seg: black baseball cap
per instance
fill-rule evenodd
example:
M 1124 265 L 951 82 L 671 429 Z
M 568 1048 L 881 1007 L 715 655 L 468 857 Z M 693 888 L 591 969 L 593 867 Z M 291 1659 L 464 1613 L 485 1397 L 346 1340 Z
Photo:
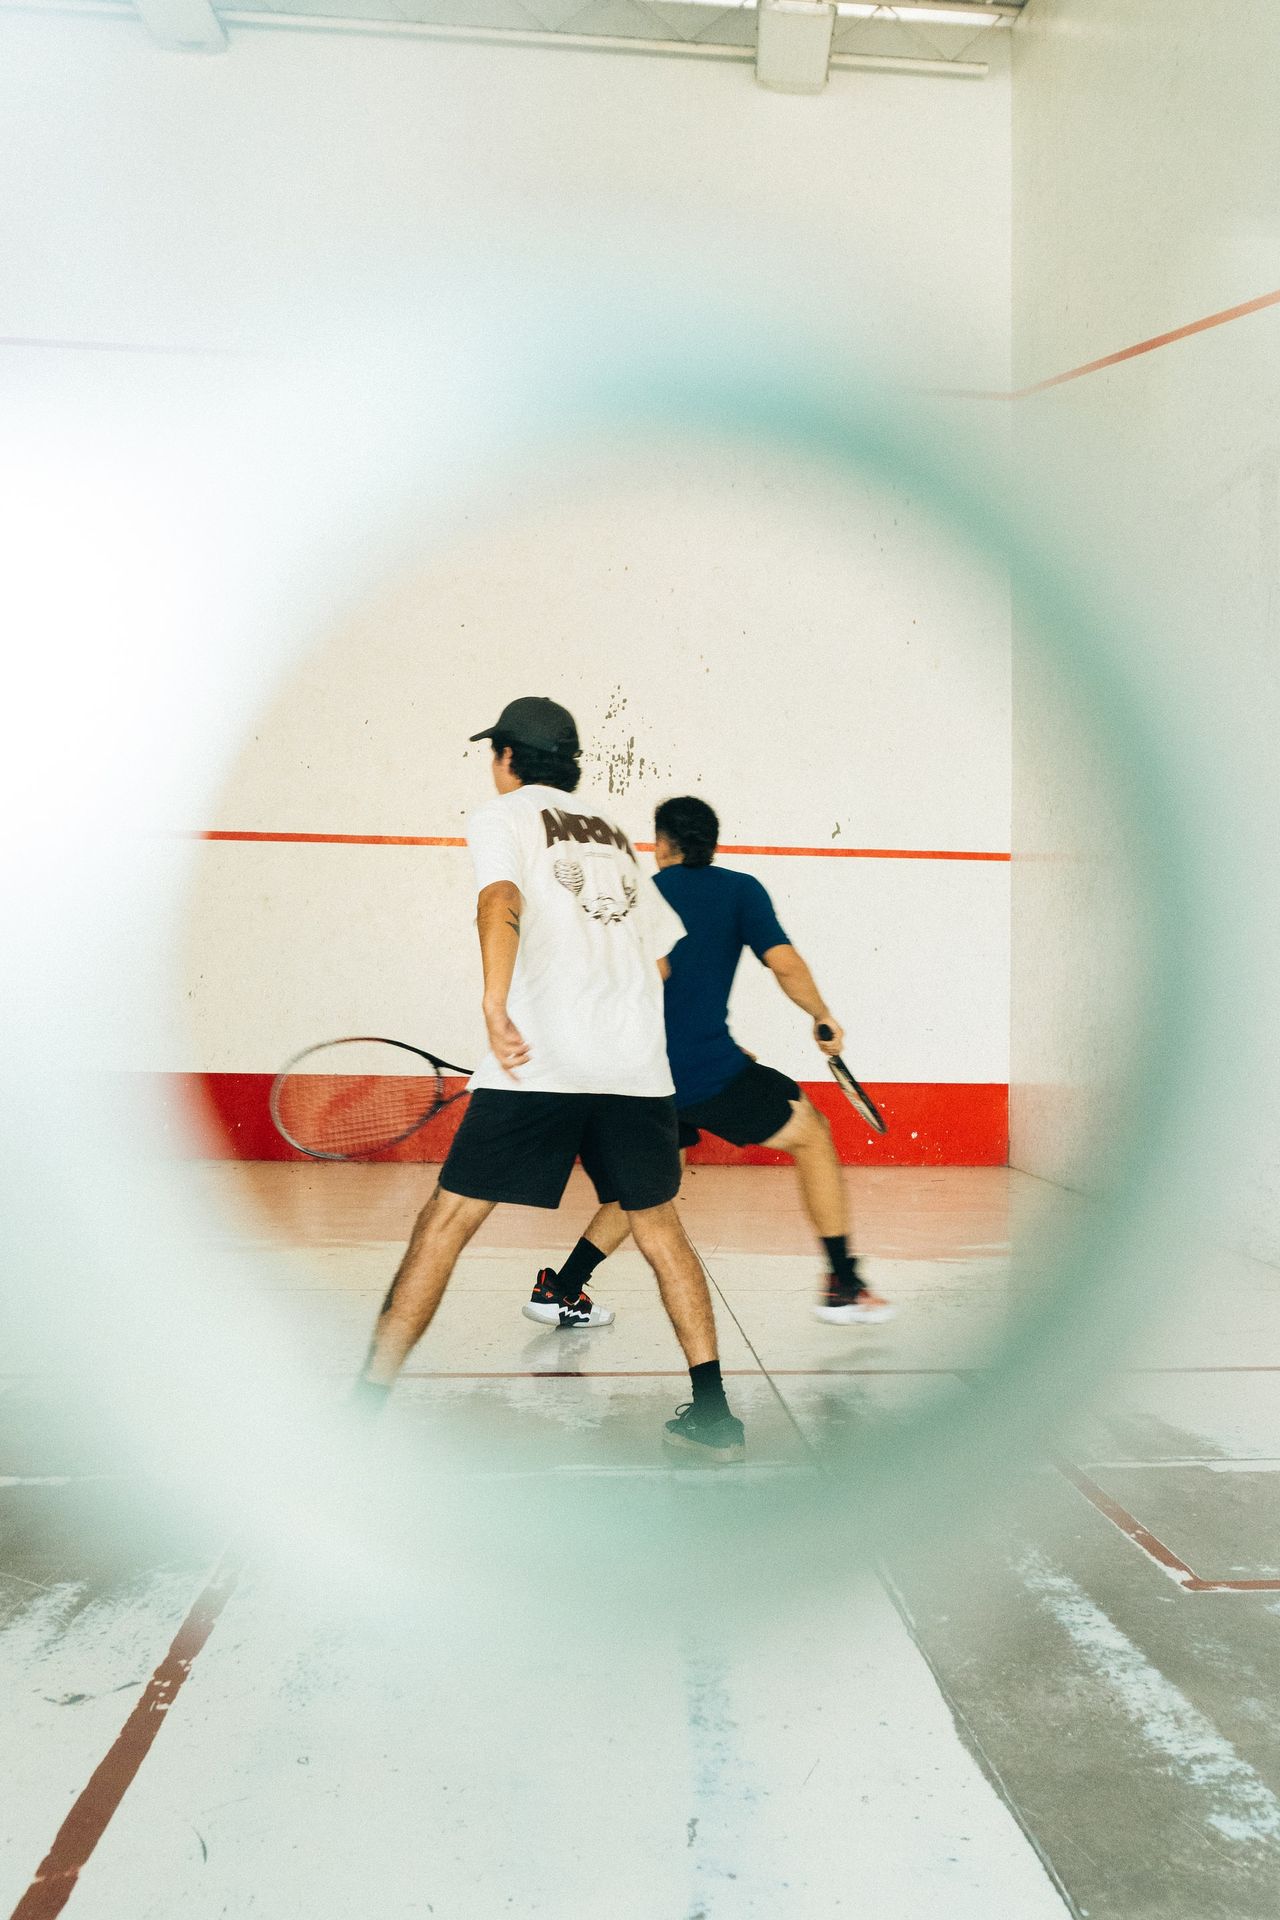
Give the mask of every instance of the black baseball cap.
M 469 737 L 473 742 L 499 735 L 529 747 L 551 752 L 578 753 L 579 741 L 575 720 L 567 709 L 546 697 L 522 697 L 508 703 L 492 726 Z

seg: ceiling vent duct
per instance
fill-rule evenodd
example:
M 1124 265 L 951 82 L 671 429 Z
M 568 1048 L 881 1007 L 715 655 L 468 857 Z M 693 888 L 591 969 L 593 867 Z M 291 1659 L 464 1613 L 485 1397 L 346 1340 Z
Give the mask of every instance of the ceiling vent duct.
M 756 79 L 769 89 L 794 93 L 818 93 L 826 84 L 836 12 L 835 6 L 819 0 L 760 0 L 757 11 Z
M 137 11 L 153 39 L 161 46 L 169 50 L 188 52 L 222 52 L 228 46 L 225 31 L 209 0 L 135 0 Z

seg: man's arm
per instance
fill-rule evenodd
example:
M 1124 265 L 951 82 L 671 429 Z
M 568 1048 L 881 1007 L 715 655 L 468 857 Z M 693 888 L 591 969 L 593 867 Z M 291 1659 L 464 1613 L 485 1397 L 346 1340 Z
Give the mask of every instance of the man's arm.
M 764 963 L 774 975 L 787 997 L 809 1014 L 814 1022 L 816 1043 L 825 1055 L 835 1055 L 841 1051 L 844 1038 L 843 1029 L 830 1011 L 818 990 L 807 964 L 795 948 L 789 944 L 779 944 L 767 949 L 762 956 Z M 831 1030 L 832 1039 L 820 1039 L 816 1030 L 820 1024 Z
M 514 1070 L 528 1062 L 530 1049 L 507 1013 L 507 1002 L 518 953 L 523 899 L 518 887 L 511 881 L 498 881 L 483 888 L 478 896 L 477 917 L 484 980 L 483 1011 L 490 1044 L 501 1067 L 514 1077 Z

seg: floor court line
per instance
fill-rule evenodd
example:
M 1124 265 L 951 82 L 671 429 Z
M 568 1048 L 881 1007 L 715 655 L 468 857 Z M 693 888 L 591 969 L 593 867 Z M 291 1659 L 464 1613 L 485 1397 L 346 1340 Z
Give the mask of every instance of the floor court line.
M 876 1564 L 876 1577 L 916 1654 L 932 1677 L 933 1683 L 1001 1804 L 1016 1824 L 1067 1911 L 1074 1916 L 1079 1912 L 1022 1808 L 987 1753 L 938 1666 L 925 1648 L 906 1600 L 883 1564 Z M 810 1377 L 812 1369 L 766 1369 L 730 1304 L 699 1256 L 706 1275 L 754 1356 L 799 1439 L 815 1475 L 829 1479 L 829 1470 L 771 1375 L 775 1370 L 780 1377 Z M 954 1368 L 951 1377 L 963 1377 Z M 845 1377 L 855 1370 L 845 1370 Z
M 243 1551 L 232 1546 L 225 1550 L 188 1612 L 172 1642 L 115 1739 L 72 1806 L 31 1883 L 13 1911 L 10 1920 L 54 1920 L 70 1900 L 78 1880 L 143 1763 L 194 1663 L 207 1641 L 238 1582 L 244 1563 Z
M 455 1378 L 459 1379 L 560 1377 L 567 1378 L 680 1378 L 685 1368 L 647 1370 L 536 1369 L 501 1372 L 424 1371 L 404 1370 L 400 1378 Z M 779 1377 L 857 1376 L 864 1374 L 939 1376 L 953 1375 L 965 1378 L 981 1378 L 989 1370 L 976 1367 L 866 1367 L 771 1368 L 771 1372 Z M 1115 1369 L 1116 1376 L 1280 1372 L 1280 1366 L 1190 1366 L 1155 1368 L 1129 1367 Z M 752 1377 L 764 1368 L 724 1368 L 723 1373 Z
M 1088 1461 L 1082 1463 L 1083 1469 L 1090 1472 L 1112 1470 L 1135 1471 L 1152 1471 L 1183 1467 L 1196 1467 L 1215 1472 L 1250 1473 L 1274 1473 L 1280 1471 L 1280 1458 L 1240 1456 L 1202 1456 L 1173 1456 L 1168 1458 L 1143 1460 L 1123 1459 Z
M 398 1377 L 402 1379 L 454 1379 L 629 1378 L 680 1379 L 688 1372 L 683 1366 L 664 1369 L 640 1370 L 555 1369 L 526 1369 L 490 1372 L 404 1369 Z M 858 1377 L 864 1375 L 939 1377 L 981 1377 L 982 1369 L 967 1369 L 957 1366 L 933 1368 L 886 1368 L 870 1366 L 866 1367 L 773 1368 L 777 1377 Z M 0 1370 L 0 1381 L 28 1383 L 35 1387 L 42 1383 L 42 1376 L 28 1372 L 6 1373 Z M 757 1378 L 760 1368 L 725 1368 L 725 1376 Z M 328 1376 L 334 1378 L 349 1379 L 351 1375 L 349 1369 Z
M 499 1371 L 403 1370 L 400 1379 L 562 1379 L 683 1378 L 685 1368 L 662 1369 L 526 1369 Z M 840 1377 L 956 1377 L 964 1379 L 982 1379 L 987 1369 L 956 1366 L 930 1368 L 858 1366 L 851 1367 L 771 1368 L 776 1377 L 805 1378 Z M 1154 1368 L 1128 1367 L 1115 1369 L 1114 1377 L 1254 1373 L 1280 1373 L 1280 1365 L 1259 1366 L 1199 1366 Z M 41 1377 L 28 1371 L 9 1373 L 0 1370 L 0 1380 L 8 1382 L 23 1381 L 38 1386 Z M 764 1369 L 750 1368 L 724 1368 L 725 1377 L 755 1378 Z
M 117 1737 L 73 1805 L 26 1893 L 13 1911 L 11 1920 L 55 1920 L 70 1899 L 79 1877 L 146 1758 L 168 1712 L 236 1586 L 244 1566 L 243 1550 L 228 1548 L 198 1596 Z M 456 1373 L 402 1372 L 401 1379 L 680 1378 L 684 1369 L 620 1370 L 588 1375 L 574 1370 Z M 822 1470 L 819 1461 L 785 1399 L 761 1361 L 756 1369 L 729 1369 L 734 1376 L 766 1379 L 810 1460 L 807 1468 L 781 1461 L 750 1462 L 748 1473 L 755 1478 Z M 588 1466 L 559 1468 L 564 1473 L 647 1478 L 670 1475 L 672 1468 Z M 787 1369 L 788 1376 L 822 1375 L 827 1369 Z M 708 1272 L 708 1278 L 737 1326 L 731 1307 Z M 506 1479 L 523 1475 L 503 1472 L 482 1477 Z M 944 1370 L 880 1370 L 935 1373 Z
M 1134 1375 L 1161 1375 L 1243 1373 L 1267 1373 L 1280 1372 L 1280 1364 L 1227 1364 L 1217 1365 L 1196 1364 L 1147 1367 L 1135 1366 L 1117 1369 L 1119 1373 Z
M 905 1595 L 883 1563 L 877 1565 L 877 1576 L 922 1662 L 928 1670 L 956 1725 L 996 1794 L 1018 1826 L 1072 1920 L 1082 1920 L 1081 1911 L 1058 1871 L 1039 1836 L 1030 1823 L 1031 1816 L 1013 1792 L 980 1736 L 977 1729 L 948 1684 L 940 1667 L 923 1643 L 913 1614 Z
M 110 1748 L 76 1800 L 10 1920 L 55 1920 L 69 1902 L 80 1876 L 143 1763 L 195 1661 L 208 1640 L 241 1575 L 245 1559 L 241 1550 L 230 1547 L 221 1557 Z M 1222 1580 L 1202 1577 L 1079 1468 L 1057 1460 L 1056 1469 L 1101 1513 L 1186 1592 L 1280 1592 L 1280 1580 Z M 1034 1849 L 1061 1894 L 1063 1888 L 1002 1779 L 968 1729 L 970 1744 L 999 1796 Z M 621 1467 L 580 1463 L 555 1468 L 556 1474 L 613 1477 L 654 1477 L 671 1473 L 668 1467 Z M 954 1713 L 955 1704 L 919 1643 L 913 1624 L 891 1579 L 882 1571 L 880 1581 Z M 789 1461 L 751 1463 L 756 1476 L 803 1471 Z M 781 1391 L 773 1389 L 809 1453 L 811 1449 Z M 478 1475 L 486 1479 L 524 1477 L 541 1469 Z M 824 1471 L 815 1456 L 812 1470 Z
M 128 354 L 243 360 L 280 357 L 274 353 L 264 354 L 263 350 L 235 348 L 229 346 L 70 339 L 27 336 L 6 336 L 0 339 L 0 348 L 48 350 L 93 353 Z
M 821 1472 L 821 1464 L 815 1449 L 779 1388 L 771 1370 L 767 1367 L 730 1302 L 717 1282 L 702 1255 L 695 1250 L 695 1255 L 709 1286 L 719 1298 L 722 1306 L 754 1359 L 761 1374 L 815 1469 Z
M 685 1377 L 687 1369 L 675 1367 L 649 1370 L 557 1369 L 539 1369 L 500 1371 L 440 1371 L 403 1369 L 398 1377 L 403 1380 L 415 1379 L 470 1380 L 497 1379 L 680 1379 Z M 762 1365 L 754 1368 L 722 1368 L 723 1377 L 756 1378 L 771 1376 L 804 1378 L 877 1376 L 896 1377 L 964 1377 L 966 1370 L 958 1367 L 936 1368 L 766 1368 Z
M 427 1472 L 419 1475 L 420 1480 L 443 1479 L 451 1483 L 456 1481 L 494 1483 L 552 1477 L 626 1479 L 679 1479 L 704 1486 L 725 1485 L 725 1477 L 722 1469 L 707 1471 L 703 1463 L 645 1465 L 599 1465 L 592 1463 L 564 1463 L 550 1466 L 510 1469 L 447 1470 L 438 1476 Z M 809 1464 L 785 1460 L 754 1459 L 733 1464 L 732 1484 L 737 1484 L 744 1478 L 795 1478 L 815 1471 Z
M 0 1474 L 0 1489 L 34 1486 L 58 1487 L 120 1481 L 128 1476 L 117 1474 L 93 1473 L 80 1475 L 32 1475 Z
M 1061 1475 L 1112 1525 L 1182 1590 L 1189 1593 L 1235 1593 L 1280 1592 L 1280 1578 L 1235 1580 L 1199 1575 L 1159 1537 L 1080 1468 L 1069 1462 L 1058 1460 L 1053 1463 Z

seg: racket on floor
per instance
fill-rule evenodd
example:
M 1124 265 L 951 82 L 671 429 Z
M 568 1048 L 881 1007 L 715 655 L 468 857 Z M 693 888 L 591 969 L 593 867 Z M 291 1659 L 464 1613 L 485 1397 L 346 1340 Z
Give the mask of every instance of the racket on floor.
M 828 1068 L 840 1089 L 858 1114 L 876 1132 L 882 1135 L 887 1132 L 887 1124 L 870 1096 L 850 1072 L 842 1057 L 837 1055 L 827 1057 Z M 833 1030 L 823 1022 L 816 1029 L 819 1040 L 833 1039 Z
M 375 1156 L 410 1138 L 439 1113 L 465 1095 L 466 1088 L 448 1092 L 445 1075 L 469 1077 L 469 1071 L 405 1043 L 378 1037 L 352 1037 L 311 1046 L 291 1059 L 274 1080 L 269 1097 L 271 1118 L 282 1139 L 301 1152 L 318 1160 L 351 1161 Z

